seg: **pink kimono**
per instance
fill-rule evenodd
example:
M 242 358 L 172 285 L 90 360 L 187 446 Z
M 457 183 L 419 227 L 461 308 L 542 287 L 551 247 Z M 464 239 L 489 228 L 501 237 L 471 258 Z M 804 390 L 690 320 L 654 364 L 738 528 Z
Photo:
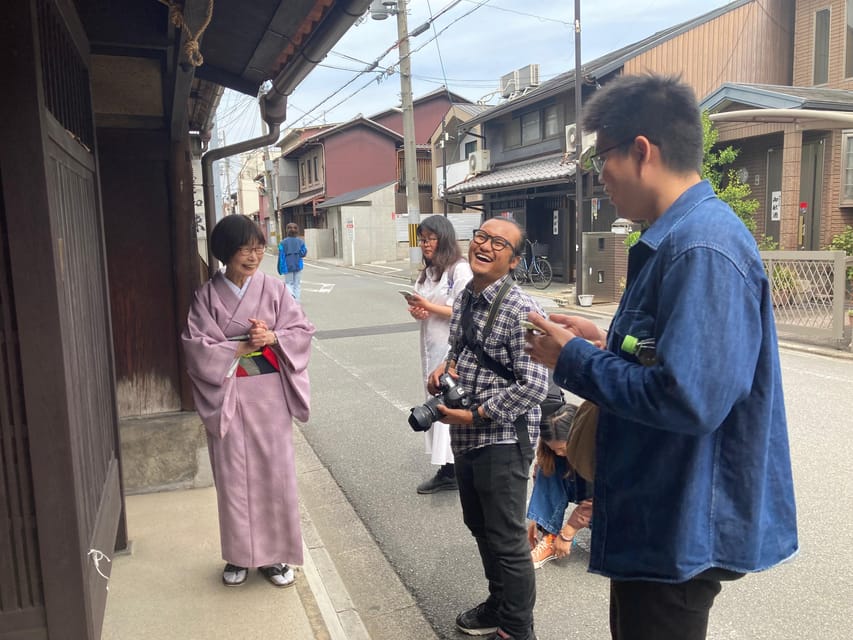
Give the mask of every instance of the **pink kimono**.
M 292 417 L 305 422 L 309 415 L 310 391 L 307 368 L 310 354 L 310 341 L 315 329 L 281 281 L 258 271 L 252 277 L 241 300 L 229 286 L 223 274 L 218 273 L 195 293 L 182 339 L 197 409 L 207 430 L 208 445 L 217 493 L 222 555 L 225 561 L 243 567 L 255 567 L 281 563 L 301 565 L 303 560 L 292 434 Z M 227 338 L 246 334 L 251 326 L 247 318 L 263 319 L 278 338 L 278 345 L 272 347 L 278 359 L 279 372 L 241 377 L 235 374 L 235 343 Z

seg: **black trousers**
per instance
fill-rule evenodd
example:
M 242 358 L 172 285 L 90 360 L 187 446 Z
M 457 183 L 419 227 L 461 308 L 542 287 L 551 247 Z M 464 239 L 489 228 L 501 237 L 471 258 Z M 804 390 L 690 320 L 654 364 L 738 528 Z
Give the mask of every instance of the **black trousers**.
M 715 598 L 721 589 L 721 581 L 734 580 L 744 575 L 720 569 L 710 569 L 681 584 L 643 581 L 611 581 L 610 598 L 610 627 L 612 640 L 704 640 L 706 636 L 709 614 Z
M 526 531 L 526 509 L 527 483 L 533 451 L 523 454 L 517 443 L 486 446 L 455 457 L 455 468 L 464 521 L 476 540 L 489 590 L 487 605 L 497 613 L 501 629 L 516 639 L 523 640 L 532 635 L 533 611 L 535 600 L 535 578 Z

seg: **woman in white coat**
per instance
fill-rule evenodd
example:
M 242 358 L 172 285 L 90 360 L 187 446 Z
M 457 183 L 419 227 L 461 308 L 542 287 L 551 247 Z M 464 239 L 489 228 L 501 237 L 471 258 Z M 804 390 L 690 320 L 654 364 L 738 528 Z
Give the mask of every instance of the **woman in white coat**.
M 415 285 L 415 294 L 408 298 L 410 314 L 420 322 L 420 339 L 422 372 L 425 385 L 427 377 L 444 359 L 448 350 L 449 324 L 454 299 L 472 278 L 472 272 L 457 243 L 454 228 L 445 216 L 434 215 L 421 220 L 417 233 L 425 267 L 421 273 Z M 431 463 L 439 467 L 437 473 L 417 487 L 417 493 L 428 494 L 443 490 L 452 490 L 457 488 L 448 424 L 441 422 L 434 422 L 431 428 L 425 432 L 426 453 L 431 456 Z

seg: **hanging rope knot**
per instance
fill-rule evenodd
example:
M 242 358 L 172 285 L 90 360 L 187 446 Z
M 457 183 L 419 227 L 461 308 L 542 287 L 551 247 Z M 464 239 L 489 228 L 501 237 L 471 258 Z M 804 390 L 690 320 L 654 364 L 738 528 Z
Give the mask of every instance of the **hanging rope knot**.
M 185 44 L 184 51 L 190 64 L 195 67 L 200 67 L 203 63 L 204 59 L 200 51 L 199 43 L 195 40 L 188 40 Z
M 169 8 L 169 20 L 174 26 L 185 34 L 187 40 L 184 46 L 183 50 L 190 64 L 195 67 L 201 66 L 204 60 L 200 50 L 199 40 L 211 22 L 214 3 L 214 0 L 208 0 L 208 6 L 206 16 L 201 26 L 194 36 L 186 22 L 180 6 L 172 0 L 157 0 L 162 4 Z

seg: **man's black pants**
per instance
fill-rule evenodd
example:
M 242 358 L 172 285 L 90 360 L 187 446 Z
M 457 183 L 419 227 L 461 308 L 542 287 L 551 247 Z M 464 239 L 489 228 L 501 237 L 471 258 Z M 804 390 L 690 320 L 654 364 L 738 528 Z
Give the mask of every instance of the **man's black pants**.
M 714 568 L 701 573 L 688 581 L 680 583 L 667 583 L 644 581 L 611 581 L 610 598 L 610 620 L 611 636 L 613 640 L 702 640 L 706 638 L 709 613 L 715 598 L 721 589 L 721 581 L 738 579 L 742 574 Z
M 483 447 L 455 457 L 455 468 L 464 521 L 476 540 L 489 587 L 488 606 L 498 614 L 501 629 L 517 639 L 524 640 L 531 635 L 535 597 L 535 580 L 525 523 L 528 473 L 532 459 L 532 451 L 523 455 L 518 444 L 502 444 Z

